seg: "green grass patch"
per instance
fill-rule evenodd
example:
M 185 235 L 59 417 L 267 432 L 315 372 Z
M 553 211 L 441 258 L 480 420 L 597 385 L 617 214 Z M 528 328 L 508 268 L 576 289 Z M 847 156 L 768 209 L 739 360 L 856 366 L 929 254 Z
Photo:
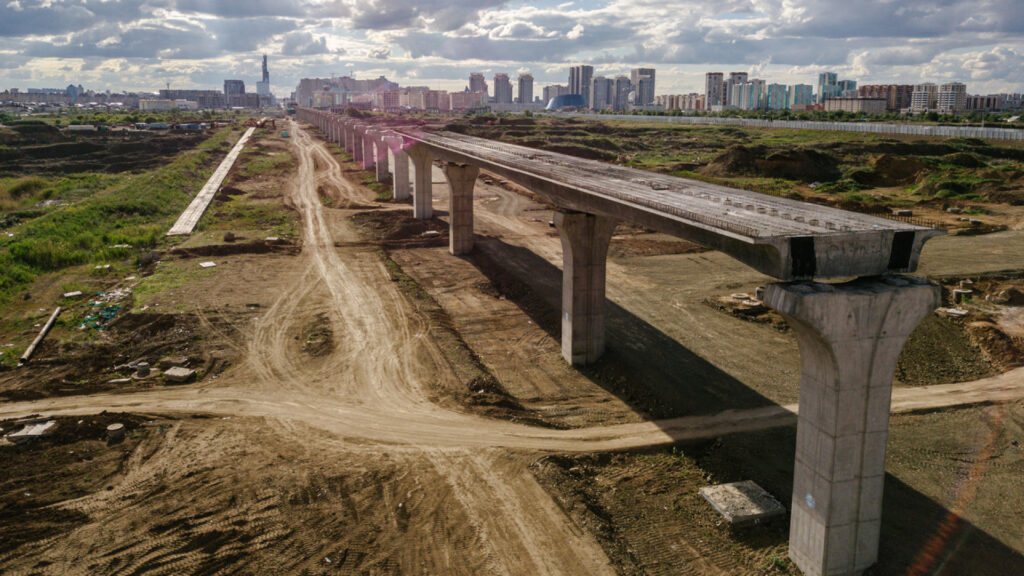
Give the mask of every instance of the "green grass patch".
M 194 149 L 180 154 L 170 163 L 149 172 L 133 175 L 79 175 L 58 180 L 54 184 L 55 193 L 81 198 L 72 204 L 49 211 L 29 221 L 12 226 L 0 235 L 0 306 L 41 273 L 61 270 L 67 267 L 89 263 L 103 263 L 129 258 L 140 251 L 154 248 L 163 241 L 163 234 L 205 182 L 224 153 L 220 144 L 237 140 L 237 133 L 225 128 L 212 133 L 210 137 Z M 39 191 L 38 183 L 27 186 Z
M 160 264 L 154 273 L 143 279 L 133 291 L 135 311 L 146 306 L 153 306 L 159 303 L 162 307 L 168 307 L 164 311 L 184 312 L 184 303 L 180 302 L 174 307 L 168 306 L 168 300 L 161 301 L 168 292 L 196 282 L 217 273 L 220 268 L 200 268 L 195 260 L 183 260 Z

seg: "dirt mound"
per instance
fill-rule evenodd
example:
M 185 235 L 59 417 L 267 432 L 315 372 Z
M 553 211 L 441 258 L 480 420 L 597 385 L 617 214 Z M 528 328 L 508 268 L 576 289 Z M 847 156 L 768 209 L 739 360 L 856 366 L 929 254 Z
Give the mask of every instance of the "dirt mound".
M 851 174 L 851 178 L 863 185 L 878 187 L 883 187 L 903 185 L 915 182 L 921 173 L 926 170 L 926 166 L 919 160 L 913 157 L 899 157 L 883 154 L 871 160 L 869 170 L 861 170 Z
M 841 176 L 838 166 L 838 160 L 830 154 L 808 149 L 799 149 L 769 152 L 766 147 L 756 146 L 732 145 L 701 170 L 702 173 L 713 176 L 726 177 L 743 175 L 798 180 L 809 182 L 834 181 Z
M 978 321 L 967 324 L 967 330 L 973 340 L 977 342 L 993 365 L 1002 371 L 1006 371 L 1024 364 L 1024 355 L 1013 340 L 994 323 L 985 321 Z
M 972 340 L 962 322 L 942 317 L 931 315 L 914 330 L 900 355 L 896 375 L 901 382 L 912 385 L 921 385 L 969 381 L 985 377 L 994 373 L 993 367 L 979 348 Z
M 964 152 L 960 152 L 943 156 L 941 160 L 945 163 L 967 168 L 980 168 L 988 166 L 984 161 L 977 157 L 976 155 Z

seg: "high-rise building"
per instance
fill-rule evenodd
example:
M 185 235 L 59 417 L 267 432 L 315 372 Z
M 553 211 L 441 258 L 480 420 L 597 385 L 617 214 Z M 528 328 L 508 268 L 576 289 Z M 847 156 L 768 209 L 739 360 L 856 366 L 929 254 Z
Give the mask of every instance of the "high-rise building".
M 933 83 L 924 83 L 915 85 L 911 97 L 911 105 L 910 107 L 912 112 L 922 112 L 937 109 L 938 87 Z
M 729 105 L 736 106 L 737 104 L 731 101 L 731 95 L 733 87 L 737 84 L 742 84 L 748 81 L 748 72 L 730 72 L 728 80 L 725 81 L 725 87 L 723 93 L 723 105 Z
M 520 74 L 518 78 L 518 94 L 519 102 L 523 104 L 529 104 L 533 103 L 533 86 L 534 80 L 532 74 Z
M 710 110 L 715 106 L 720 106 L 724 105 L 723 88 L 724 90 L 723 73 L 717 72 L 708 72 L 706 75 L 705 100 L 705 105 L 706 109 Z
M 614 94 L 615 94 L 613 106 L 613 110 L 626 110 L 628 103 L 628 98 L 629 94 L 633 88 L 630 78 L 623 75 L 615 77 L 614 84 Z
M 272 104 L 273 97 L 271 96 L 269 74 L 267 61 L 267 57 L 264 53 L 262 61 L 262 80 L 257 82 L 257 94 L 260 98 L 261 104 Z
M 511 83 L 508 75 L 504 73 L 496 73 L 493 78 L 494 86 L 494 102 L 501 104 L 507 103 L 509 104 L 513 102 L 513 95 Z
M 593 74 L 593 67 L 588 65 L 577 65 L 570 67 L 569 80 L 569 94 L 575 94 L 582 95 L 589 106 L 589 96 Z
M 568 86 L 555 84 L 543 87 L 543 98 L 545 105 L 558 96 L 565 94 L 570 94 Z
M 746 82 L 733 85 L 730 97 L 730 106 L 746 110 L 750 110 L 763 109 L 766 104 L 767 96 L 766 81 L 759 79 L 750 79 Z
M 224 80 L 224 96 L 226 107 L 245 107 L 247 104 L 244 81 L 240 80 Z
M 823 103 L 828 98 L 838 97 L 838 87 L 837 74 L 833 72 L 824 72 L 819 74 L 818 79 L 816 102 Z
M 614 105 L 615 95 L 615 82 L 603 76 L 594 76 L 592 80 L 591 88 L 589 96 L 590 109 L 597 110 L 611 109 Z
M 655 76 L 656 72 L 654 68 L 637 68 L 631 70 L 631 74 L 630 78 L 633 88 L 636 92 L 634 104 L 638 106 L 644 106 L 653 104 L 655 95 Z
M 245 94 L 245 88 L 244 81 L 240 80 L 224 80 L 224 92 L 225 96 L 228 96 Z
M 966 88 L 965 84 L 958 82 L 953 82 L 940 85 L 937 95 L 937 107 L 940 113 L 958 113 L 966 110 L 967 99 Z
M 784 110 L 789 108 L 788 95 L 788 87 L 783 84 L 774 83 L 768 85 L 766 89 L 766 98 L 764 104 L 764 108 L 771 110 Z
M 886 110 L 890 112 L 897 112 L 911 107 L 911 100 L 914 87 L 911 85 L 866 85 L 858 87 L 857 96 L 863 98 L 883 98 L 887 100 Z
M 469 77 L 469 91 L 477 93 L 479 92 L 488 93 L 488 87 L 484 75 L 481 73 L 471 73 Z
M 857 98 L 857 83 L 853 80 L 839 80 L 837 83 L 837 88 L 838 96 L 844 98 Z
M 788 107 L 791 109 L 796 106 L 808 106 L 813 104 L 813 86 L 804 84 L 792 85 L 789 90 Z

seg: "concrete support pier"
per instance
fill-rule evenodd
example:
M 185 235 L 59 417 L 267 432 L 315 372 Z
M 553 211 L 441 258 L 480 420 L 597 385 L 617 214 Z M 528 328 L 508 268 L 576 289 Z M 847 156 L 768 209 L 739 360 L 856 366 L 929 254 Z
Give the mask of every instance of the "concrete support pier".
M 607 252 L 616 223 L 612 218 L 579 212 L 559 211 L 553 216 L 560 235 L 563 251 L 562 318 L 561 336 L 563 357 L 573 365 L 591 364 L 602 355 L 605 345 L 605 296 Z
M 346 150 L 350 155 L 354 155 L 354 150 L 355 134 L 354 125 L 350 121 L 346 121 L 345 126 L 345 143 L 344 145 Z
M 413 146 L 406 150 L 414 168 L 413 187 L 413 197 L 414 219 L 428 219 L 432 217 L 432 171 L 433 155 L 425 146 Z
M 356 124 L 351 128 L 353 146 L 352 147 L 352 153 L 353 161 L 362 166 L 363 160 L 363 133 L 366 127 L 360 124 Z
M 372 140 L 374 149 L 376 154 L 376 178 L 378 182 L 386 182 L 389 178 L 389 166 L 388 151 L 383 140 L 383 131 L 375 128 L 367 132 Z
M 473 247 L 473 189 L 480 171 L 476 166 L 453 163 L 447 163 L 444 168 L 444 172 L 449 184 L 450 196 L 449 202 L 450 210 L 449 218 L 450 222 L 450 251 L 454 256 L 469 253 Z
M 410 196 L 409 165 L 409 158 L 403 147 L 404 141 L 400 136 L 392 134 L 382 138 L 393 156 L 393 181 L 392 183 L 395 201 L 407 200 Z
M 367 170 L 374 167 L 376 162 L 375 154 L 376 156 L 375 146 L 371 132 L 373 129 L 372 125 L 364 125 L 361 134 L 361 143 L 363 150 L 362 156 L 363 160 L 361 165 L 362 169 Z
M 792 559 L 807 576 L 857 576 L 877 561 L 887 438 L 892 382 L 898 356 L 913 329 L 940 304 L 940 287 L 916 277 L 886 276 L 859 279 L 842 284 L 823 284 L 808 282 L 772 284 L 766 287 L 764 302 L 781 313 L 793 328 L 799 344 L 802 364 L 789 552 Z

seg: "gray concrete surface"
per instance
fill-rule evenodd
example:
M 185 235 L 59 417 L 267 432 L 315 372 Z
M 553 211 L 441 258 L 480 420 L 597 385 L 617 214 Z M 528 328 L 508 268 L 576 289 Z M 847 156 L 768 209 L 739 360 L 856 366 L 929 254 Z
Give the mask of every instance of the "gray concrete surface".
M 809 283 L 771 284 L 766 287 L 765 303 L 782 313 L 798 338 L 802 362 L 789 550 L 791 559 L 809 576 L 843 576 L 859 574 L 877 561 L 885 464 L 885 459 L 893 376 L 900 351 L 913 329 L 940 304 L 940 287 L 916 277 L 889 276 L 871 279 L 860 279 L 838 285 Z

